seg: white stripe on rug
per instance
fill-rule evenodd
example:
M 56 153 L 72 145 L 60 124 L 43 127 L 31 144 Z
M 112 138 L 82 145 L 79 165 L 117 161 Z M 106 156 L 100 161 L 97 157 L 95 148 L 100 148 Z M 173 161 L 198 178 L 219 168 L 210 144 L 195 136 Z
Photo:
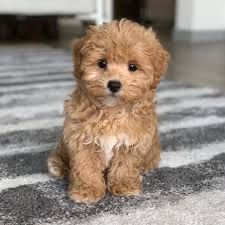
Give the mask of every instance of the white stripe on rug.
M 57 143 L 46 143 L 48 144 L 43 144 L 36 146 L 28 146 L 20 147 L 13 145 L 15 146 L 4 146 L 3 149 L 0 149 L 0 156 L 10 156 L 20 154 L 32 153 L 36 153 L 48 151 L 54 149 L 56 147 Z
M 160 124 L 160 131 L 161 133 L 165 133 L 173 130 L 180 129 L 193 128 L 200 127 L 198 128 L 212 125 L 216 124 L 215 125 L 223 123 L 225 123 L 225 117 L 219 117 L 212 115 L 213 116 L 203 117 L 190 117 L 186 119 L 178 121 L 168 121 Z
M 198 88 L 200 89 L 193 88 L 189 88 L 184 91 L 184 89 L 182 86 L 181 88 L 174 90 L 175 89 L 167 90 L 163 90 L 158 92 L 157 99 L 159 101 L 168 98 L 174 98 L 174 99 L 178 98 L 191 97 L 195 97 L 205 95 L 213 94 L 218 92 L 213 89 L 209 88 Z
M 17 117 L 18 118 L 24 119 L 36 115 L 40 113 L 46 113 L 54 111 L 59 113 L 62 114 L 63 110 L 63 102 L 52 102 L 48 104 L 47 100 L 45 104 L 34 105 L 30 106 L 31 105 L 25 106 L 20 106 L 5 108 L 0 109 L 0 117 L 4 117 L 8 115 L 8 116 L 13 115 Z
M 47 68 L 47 66 L 52 67 L 59 65 L 63 66 L 64 64 L 68 64 L 72 65 L 72 57 L 68 55 L 56 55 L 51 55 L 44 57 L 43 56 L 43 55 L 32 57 L 34 56 L 25 56 L 25 58 L 17 61 L 16 58 L 21 56 L 7 57 L 3 58 L 0 54 L 1 61 L 0 59 L 0 67 L 4 68 L 3 69 L 3 70 L 0 69 L 0 71 L 10 71 L 20 70 L 24 68 L 24 67 L 27 68 L 27 65 L 31 65 L 40 66 L 40 68 Z M 60 62 L 57 65 L 56 61 Z M 52 57 L 56 57 L 54 59 L 50 58 Z M 12 65 L 12 61 L 13 63 L 13 68 Z
M 17 69 L 21 69 L 29 71 L 41 69 L 52 67 L 54 66 L 57 67 L 73 68 L 72 60 L 71 62 L 67 61 L 62 63 L 58 62 L 49 62 L 43 63 L 45 62 L 38 64 L 23 64 L 27 62 L 26 61 L 25 59 L 24 62 L 20 64 L 16 65 L 10 64 L 9 66 L 7 65 L 1 65 L 0 70 L 0 75 L 5 75 L 5 73 L 16 72 Z
M 62 80 L 63 83 L 63 79 L 67 79 L 66 82 L 69 79 L 74 80 L 73 77 L 72 73 L 67 73 L 63 72 L 63 75 L 59 76 L 46 75 L 44 76 L 30 76 L 32 77 L 28 76 L 27 78 L 21 77 L 23 78 L 18 77 L 11 79 L 8 78 L 0 79 L 0 84 L 3 85 L 3 84 L 7 85 L 11 84 L 11 85 L 18 82 L 22 82 L 26 84 L 28 84 L 25 82 L 36 82 L 40 81 L 44 83 L 45 80 L 47 84 L 47 81 L 53 81 L 53 82 L 58 80 Z M 15 84 L 15 86 L 17 85 L 21 85 L 19 84 Z
M 31 84 L 24 84 L 13 86 L 6 86 L 0 87 L 0 93 L 3 92 L 9 93 L 7 92 L 11 91 L 20 91 L 37 88 L 41 90 L 45 88 L 49 88 L 54 87 L 56 91 L 57 89 L 57 87 L 65 87 L 65 88 L 69 86 L 75 86 L 75 82 L 71 80 L 72 81 L 67 81 L 55 82 L 53 81 L 49 83 Z
M 52 77 L 63 75 L 62 76 L 69 74 L 72 76 L 73 72 L 72 74 L 73 68 L 71 67 L 64 67 L 60 66 L 58 67 L 56 66 L 52 68 L 50 66 L 50 68 L 31 70 L 33 71 L 29 70 L 13 71 L 0 72 L 0 82 L 7 79 L 8 78 L 9 80 L 18 79 L 29 79 L 30 77 L 33 78 L 37 76 L 42 75 L 40 76 L 48 75 Z
M 220 97 L 218 98 L 206 98 L 190 99 L 186 99 L 183 101 L 179 102 L 175 104 L 171 104 L 167 105 L 166 104 L 160 105 L 158 106 L 157 111 L 160 115 L 162 115 L 172 111 L 174 112 L 178 112 L 182 111 L 186 109 L 190 109 L 196 107 L 201 109 L 214 108 L 221 108 L 225 107 L 225 97 Z
M 71 94 L 75 87 L 75 83 L 72 84 L 60 86 L 60 83 L 59 86 L 56 84 L 53 86 L 48 87 L 40 89 L 30 88 L 30 89 L 24 92 L 23 90 L 14 92 L 11 92 L 5 93 L 1 96 L 0 97 L 0 102 L 8 102 L 12 99 L 30 98 L 34 95 L 34 96 L 38 96 L 42 98 L 46 96 L 48 96 L 48 94 L 53 95 L 53 93 L 56 93 L 56 88 L 59 95 L 62 91 L 62 95 L 65 93 L 63 92 L 68 92 L 65 94 Z M 41 95 L 39 92 L 39 89 L 41 91 Z
M 63 126 L 63 118 L 54 118 L 52 119 L 50 118 L 48 119 L 30 120 L 26 121 L 22 121 L 16 124 L 12 124 L 0 125 L 0 134 L 1 134 L 9 132 L 20 131 L 28 130 L 45 129 L 50 128 L 58 126 Z
M 5 95 L 1 97 L 0 98 L 0 104 L 4 104 L 5 107 L 9 107 L 6 104 L 11 102 L 14 101 L 13 105 L 15 106 L 18 105 L 18 100 L 26 102 L 30 100 L 32 100 L 33 103 L 37 100 L 50 101 L 59 102 L 59 105 L 61 105 L 66 97 L 70 95 L 71 93 L 72 92 L 68 89 L 58 87 L 56 92 L 55 88 L 51 89 L 44 89 L 40 92 L 42 92 L 41 96 L 36 90 L 32 93 L 26 94 L 28 93 L 23 93 L 12 95 Z M 32 105 L 31 103 L 30 107 Z
M 176 151 L 170 151 L 166 152 L 166 151 L 161 152 L 161 158 L 160 167 L 177 167 L 186 165 L 199 163 L 211 159 L 217 155 L 223 153 L 225 153 L 225 142 L 217 142 L 215 143 L 207 144 L 203 144 L 198 147 L 195 149 L 184 149 Z
M 29 175 L 19 176 L 15 178 L 8 178 L 0 179 L 0 192 L 6 189 L 12 188 L 16 188 L 16 187 L 24 185 L 28 185 L 45 182 L 49 181 L 54 180 L 54 179 L 50 177 L 46 174 L 43 174 L 39 173 L 41 174 L 37 174 Z

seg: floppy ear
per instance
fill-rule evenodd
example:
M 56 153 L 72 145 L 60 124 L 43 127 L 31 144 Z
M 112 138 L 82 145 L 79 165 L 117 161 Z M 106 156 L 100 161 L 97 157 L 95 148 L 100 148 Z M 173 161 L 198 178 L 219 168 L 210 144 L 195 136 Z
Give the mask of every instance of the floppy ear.
M 75 77 L 79 77 L 81 72 L 81 65 L 82 59 L 88 50 L 90 50 L 92 46 L 91 39 L 87 35 L 80 39 L 76 39 L 74 40 L 72 45 L 73 53 L 74 69 Z
M 79 69 L 81 61 L 81 56 L 82 58 L 81 51 L 83 44 L 83 40 L 81 39 L 75 39 L 74 41 L 73 39 L 72 46 L 72 53 L 73 57 L 74 69 L 75 77 L 78 73 L 79 75 Z
M 156 88 L 158 84 L 160 81 L 161 76 L 166 74 L 168 68 L 169 54 L 161 45 L 160 43 L 159 43 L 155 50 L 154 58 L 152 60 L 153 65 L 154 69 L 154 81 L 151 87 L 152 88 Z
M 152 59 L 152 63 L 154 68 L 154 81 L 151 87 L 152 88 L 156 88 L 160 80 L 161 76 L 166 74 L 168 67 L 168 62 L 170 57 L 168 52 L 167 52 L 160 44 L 156 47 L 154 55 Z

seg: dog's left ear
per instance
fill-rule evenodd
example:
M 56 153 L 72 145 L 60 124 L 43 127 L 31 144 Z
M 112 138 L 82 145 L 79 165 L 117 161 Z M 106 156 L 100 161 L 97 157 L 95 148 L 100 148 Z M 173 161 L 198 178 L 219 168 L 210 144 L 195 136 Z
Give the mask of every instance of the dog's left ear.
M 156 88 L 158 84 L 160 81 L 161 76 L 166 74 L 168 67 L 168 62 L 170 57 L 168 52 L 164 49 L 160 43 L 158 41 L 157 45 L 154 50 L 153 58 L 151 58 L 152 63 L 154 68 L 154 80 L 152 85 L 151 88 Z
M 151 29 L 148 29 L 148 30 L 156 43 L 153 48 L 152 46 L 150 50 L 151 51 L 149 55 L 150 55 L 150 59 L 153 66 L 154 72 L 154 80 L 152 86 L 151 84 L 151 88 L 156 88 L 160 80 L 161 76 L 166 74 L 168 67 L 169 57 L 170 59 L 169 53 L 165 50 L 157 39 L 154 33 Z

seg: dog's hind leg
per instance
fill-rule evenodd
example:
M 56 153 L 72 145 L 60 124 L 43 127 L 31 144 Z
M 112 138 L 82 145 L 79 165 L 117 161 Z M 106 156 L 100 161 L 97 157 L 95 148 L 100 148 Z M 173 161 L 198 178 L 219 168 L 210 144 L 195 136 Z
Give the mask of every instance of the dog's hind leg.
M 48 158 L 48 170 L 51 175 L 57 178 L 62 178 L 66 176 L 68 172 L 69 166 L 68 158 L 67 153 L 66 147 L 62 139 L 57 147 L 57 149 L 51 152 Z

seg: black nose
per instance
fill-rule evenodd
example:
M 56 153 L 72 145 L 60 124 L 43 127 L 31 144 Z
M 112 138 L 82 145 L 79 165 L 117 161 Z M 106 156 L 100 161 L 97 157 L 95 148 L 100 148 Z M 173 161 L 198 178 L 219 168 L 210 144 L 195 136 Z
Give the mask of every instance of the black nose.
M 121 82 L 116 80 L 110 80 L 108 83 L 107 87 L 108 87 L 111 92 L 115 93 L 119 91 L 121 87 Z

